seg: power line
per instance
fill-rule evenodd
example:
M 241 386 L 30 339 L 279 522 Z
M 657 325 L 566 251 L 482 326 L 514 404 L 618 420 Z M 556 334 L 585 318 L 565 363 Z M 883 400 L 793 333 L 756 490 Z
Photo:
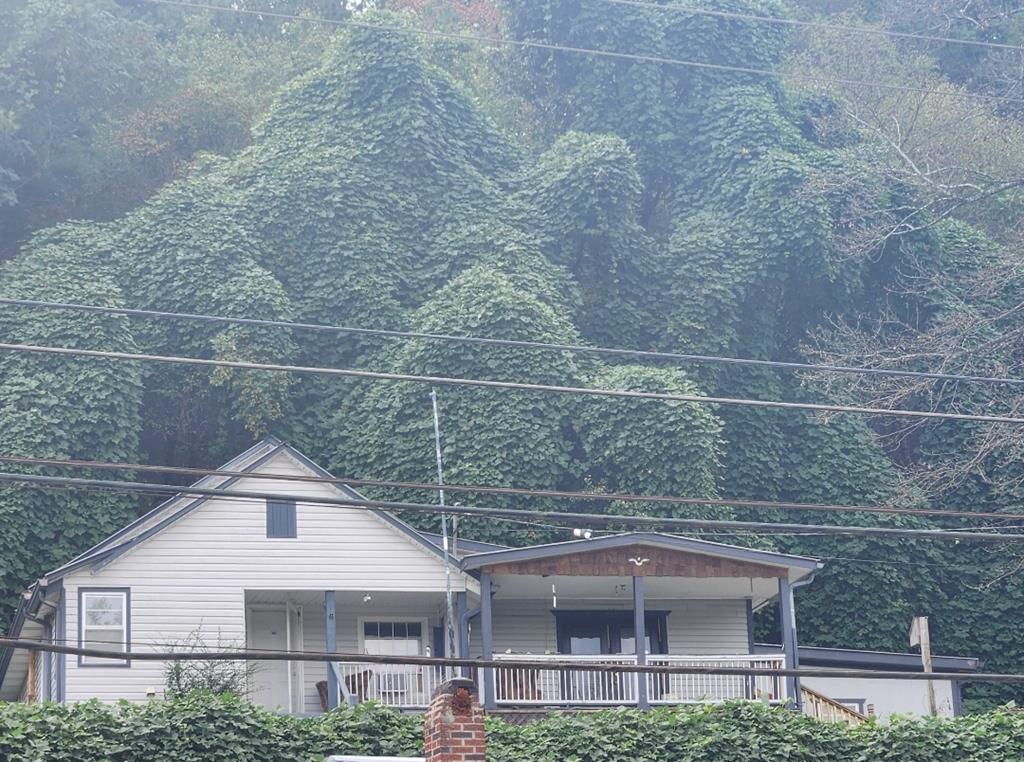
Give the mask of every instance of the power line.
M 131 661 L 274 661 L 345 662 L 367 664 L 493 668 L 514 668 L 611 673 L 760 676 L 771 677 L 842 677 L 872 679 L 896 679 L 920 681 L 941 680 L 964 680 L 999 683 L 1024 683 L 1024 674 L 916 672 L 796 668 L 723 667 L 719 666 L 603 663 L 574 661 L 566 659 L 539 660 L 517 659 L 513 662 L 499 659 L 423 656 L 378 655 L 329 652 L 244 649 L 209 651 L 123 651 L 69 646 L 26 639 L 0 637 L 0 648 L 5 648 Z M 768 654 L 752 654 L 751 658 L 764 657 Z
M 10 343 L 0 343 L 0 350 L 107 359 L 230 368 L 253 371 L 269 371 L 404 382 L 583 395 L 642 400 L 653 400 L 711 405 L 725 405 L 911 418 L 1014 424 L 1024 424 L 1024 418 L 1005 416 L 849 406 L 832 404 L 792 402 L 743 398 L 719 397 L 689 394 L 624 390 L 501 381 L 458 377 L 434 376 L 353 369 L 294 365 L 111 351 Z
M 748 74 L 778 79 L 849 86 L 878 88 L 901 92 L 938 95 L 999 102 L 1024 102 L 1024 98 L 1004 97 L 960 90 L 946 91 L 913 86 L 851 79 L 785 73 L 774 70 L 703 62 L 652 55 L 611 51 L 591 48 L 483 35 L 474 35 L 415 27 L 372 23 L 355 19 L 333 19 L 259 10 L 220 6 L 181 0 L 143 0 L 150 3 L 217 12 L 236 13 L 269 18 L 369 29 L 378 31 L 438 38 L 478 44 L 520 47 L 557 51 L 641 62 L 680 66 L 708 70 Z
M 1006 534 L 975 531 L 799 524 L 668 517 L 668 518 L 614 514 L 605 514 L 450 505 L 444 509 L 449 514 L 480 518 L 503 517 L 532 521 L 536 520 L 574 522 L 578 525 L 607 525 L 629 527 L 734 530 L 738 532 L 787 532 L 795 534 L 818 534 L 934 540 L 946 540 L 955 542 L 1024 543 L 1024 534 Z M 334 498 L 273 492 L 210 488 L 112 480 L 46 476 L 33 474 L 0 473 L 0 483 L 39 485 L 72 486 L 119 492 L 134 492 L 164 495 L 205 496 L 244 500 L 288 500 L 300 503 L 346 507 L 357 509 L 424 514 L 436 514 L 442 509 L 435 504 L 344 498 Z
M 729 11 L 723 11 L 676 5 L 666 5 L 646 0 L 601 0 L 607 3 L 682 14 L 704 16 L 806 28 L 881 36 L 920 41 L 954 44 L 976 47 L 1024 52 L 1024 48 L 1018 45 L 965 39 L 945 36 L 889 30 L 869 27 L 818 22 Z
M 102 461 L 44 458 L 0 454 L 0 463 L 24 465 L 157 473 L 199 477 L 251 478 L 258 480 L 289 481 L 340 486 L 440 491 L 550 499 L 564 499 L 609 502 L 645 503 L 834 512 L 867 513 L 955 518 L 972 518 L 998 521 L 1015 520 L 1024 521 L 1024 514 L 946 509 L 900 507 L 881 505 L 852 505 L 658 495 L 647 495 L 632 493 L 600 493 L 486 485 L 450 484 L 439 485 L 435 483 L 290 474 L 256 473 L 218 468 L 214 469 Z
M 659 351 L 494 338 L 322 324 L 140 309 L 10 298 L 0 298 L 0 304 L 35 308 L 79 311 L 135 317 L 173 319 L 275 328 L 281 328 L 400 339 L 409 339 L 451 342 L 520 349 L 531 349 L 703 364 L 743 365 L 800 371 L 847 374 L 892 376 L 928 380 L 981 383 L 1024 387 L 1024 379 L 935 372 L 806 363 Z

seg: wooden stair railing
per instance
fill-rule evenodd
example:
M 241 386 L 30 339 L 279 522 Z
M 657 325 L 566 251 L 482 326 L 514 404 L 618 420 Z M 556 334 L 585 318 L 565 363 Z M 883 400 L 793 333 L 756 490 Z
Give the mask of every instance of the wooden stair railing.
M 859 725 L 867 721 L 868 717 L 812 689 L 801 686 L 804 713 L 821 721 L 843 723 L 849 726 Z

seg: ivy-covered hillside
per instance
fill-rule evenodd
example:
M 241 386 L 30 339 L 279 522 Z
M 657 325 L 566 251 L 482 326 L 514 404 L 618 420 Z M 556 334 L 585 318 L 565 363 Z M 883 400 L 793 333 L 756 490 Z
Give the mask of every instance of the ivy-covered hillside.
M 907 100 L 881 88 L 866 94 L 807 81 L 538 49 L 484 49 L 371 26 L 474 29 L 479 20 L 436 18 L 421 14 L 371 12 L 332 36 L 321 59 L 268 98 L 242 148 L 200 154 L 144 202 L 108 221 L 67 221 L 31 234 L 0 272 L 0 296 L 418 331 L 785 360 L 820 357 L 884 366 L 894 350 L 916 370 L 976 370 L 1012 376 L 1018 367 L 1021 277 L 1011 257 L 1022 198 L 1009 180 L 972 178 L 976 195 L 942 174 L 915 178 L 868 117 L 904 116 Z M 992 474 L 1019 473 L 1013 434 L 981 425 L 931 424 L 896 429 L 891 421 L 774 410 L 460 388 L 440 389 L 446 478 L 450 483 L 851 504 L 880 503 L 1011 511 L 1020 486 Z M 48 357 L 0 352 L 0 454 L 215 466 L 267 432 L 288 440 L 341 476 L 429 482 L 435 475 L 429 386 Z M 0 341 L 557 384 L 822 402 L 839 401 L 992 413 L 1019 402 L 1005 389 L 940 383 L 888 388 L 761 367 L 607 361 L 584 355 L 3 307 Z M 738 540 L 825 558 L 828 566 L 798 598 L 800 637 L 805 644 L 903 650 L 910 617 L 929 613 L 938 652 L 979 656 L 992 671 L 1024 670 L 1024 586 L 1013 549 L 782 534 Z M 511 0 L 494 8 L 501 35 L 567 45 L 779 71 L 834 72 L 843 47 L 824 48 L 786 26 L 747 22 L 590 0 Z M 102 493 L 4 488 L 0 495 L 0 621 L 28 582 L 102 538 L 145 507 L 138 498 Z M 957 525 L 930 517 L 575 503 L 469 495 L 473 504 L 914 527 Z M 937 137 L 950 113 L 930 105 L 916 117 L 933 131 L 899 151 L 1004 166 L 1017 159 L 992 135 L 1015 135 L 1017 116 L 985 105 L 962 127 L 989 143 L 944 145 Z M 463 521 L 464 536 L 516 544 L 567 536 L 551 527 Z M 977 83 L 941 57 L 914 64 L 950 96 Z M 807 11 L 764 0 L 707 0 L 698 6 L 796 19 Z M 874 39 L 877 80 L 907 74 L 900 51 Z M 967 694 L 977 701 L 1006 700 L 1013 690 L 977 687 Z M 425 499 L 422 494 L 376 491 L 375 496 Z M 767 615 L 760 637 L 778 638 Z

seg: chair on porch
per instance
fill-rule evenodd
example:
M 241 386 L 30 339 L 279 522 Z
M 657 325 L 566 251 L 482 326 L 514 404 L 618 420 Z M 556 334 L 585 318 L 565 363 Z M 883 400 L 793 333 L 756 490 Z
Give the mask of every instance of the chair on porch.
M 348 694 L 356 698 L 357 703 L 364 703 L 370 695 L 370 686 L 374 674 L 372 670 L 364 670 L 355 674 L 346 676 L 344 680 Z M 316 683 L 322 711 L 326 712 L 329 706 L 328 683 L 325 679 Z

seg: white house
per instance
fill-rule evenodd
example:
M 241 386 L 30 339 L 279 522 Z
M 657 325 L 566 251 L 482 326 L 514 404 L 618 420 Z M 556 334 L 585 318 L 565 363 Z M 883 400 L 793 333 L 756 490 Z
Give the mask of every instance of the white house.
M 509 666 L 479 674 L 488 709 L 520 709 L 633 704 L 641 706 L 739 698 L 782 703 L 817 696 L 791 678 L 695 675 L 647 675 L 550 670 L 516 665 L 524 660 L 777 667 L 813 661 L 815 649 L 797 648 L 792 589 L 810 583 L 821 563 L 811 559 L 662 534 L 632 533 L 518 549 L 461 540 L 446 563 L 438 536 L 417 531 L 387 512 L 329 503 L 361 496 L 345 486 L 308 478 L 331 476 L 288 444 L 269 437 L 220 468 L 235 475 L 205 476 L 193 488 L 282 495 L 272 500 L 216 495 L 180 494 L 33 584 L 25 594 L 10 633 L 18 637 L 131 652 L 166 651 L 198 637 L 209 647 L 398 655 L 445 654 L 449 589 L 457 653 L 506 660 Z M 253 675 L 252 699 L 268 707 L 296 713 L 317 713 L 340 703 L 375 700 L 404 709 L 424 708 L 434 687 L 451 672 L 437 667 L 267 661 Z M 0 652 L 0 700 L 75 701 L 87 699 L 143 701 L 164 693 L 164 662 L 39 654 L 3 648 Z M 778 599 L 787 625 L 782 647 L 756 647 L 752 635 L 752 612 Z M 897 705 L 906 693 L 905 711 L 916 710 L 910 688 L 896 684 L 884 690 L 897 697 L 885 704 L 868 680 L 864 685 L 834 686 L 850 708 Z M 818 700 L 841 714 L 844 707 L 820 696 Z

